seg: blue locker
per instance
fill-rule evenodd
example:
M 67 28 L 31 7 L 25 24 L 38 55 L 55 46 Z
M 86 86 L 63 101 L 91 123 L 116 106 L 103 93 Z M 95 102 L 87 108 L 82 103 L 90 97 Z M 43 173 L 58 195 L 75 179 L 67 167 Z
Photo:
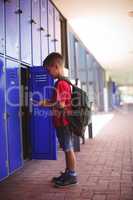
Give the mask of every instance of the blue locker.
M 112 93 L 115 94 L 116 92 L 116 86 L 115 82 L 112 82 Z
M 8 152 L 9 166 L 9 170 L 10 174 L 14 172 L 14 171 L 22 166 L 22 147 L 21 136 L 20 117 L 20 99 L 19 95 L 20 90 L 19 81 L 19 68 L 18 63 L 12 62 L 14 61 L 8 61 L 7 59 L 6 66 L 6 102 L 7 122 L 7 127 L 8 147 Z
M 70 74 L 71 78 L 72 79 L 76 79 L 75 66 L 75 62 L 74 58 L 75 58 L 74 43 L 74 38 L 72 33 L 70 31 L 68 37 L 69 35 L 69 46 L 68 44 L 69 50 L 68 48 L 69 56 L 69 63 L 71 67 L 71 76 Z
M 41 0 L 41 25 L 40 29 L 41 33 L 41 56 L 42 64 L 45 57 L 47 57 L 48 53 L 48 36 L 47 38 L 48 32 L 48 26 L 47 19 L 48 21 L 47 17 L 48 19 L 47 12 L 48 14 L 47 9 L 48 4 L 47 6 L 48 1 L 46 0 Z
M 0 60 L 0 180 L 1 180 L 7 176 L 8 175 L 7 160 L 7 148 L 6 141 L 5 126 L 4 115 L 5 109 L 5 105 L 4 88 L 4 72 L 3 74 L 4 61 L 1 57 Z
M 84 64 L 85 66 L 84 60 L 85 56 L 84 58 L 85 53 L 84 55 L 84 50 L 80 44 L 76 39 L 74 36 L 73 47 L 74 45 L 74 60 L 75 74 L 75 78 L 77 78 L 82 82 L 83 80 L 83 82 L 87 81 L 85 79 L 86 76 L 84 76 Z
M 20 24 L 21 38 L 20 43 L 21 41 L 21 60 L 24 62 L 31 64 L 31 22 L 30 24 L 31 16 L 31 0 L 26 1 L 22 0 L 20 0 L 20 13 L 21 11 L 20 20 Z
M 41 46 L 40 39 L 40 1 L 34 0 L 32 0 L 32 21 L 31 19 L 32 27 L 32 46 L 33 56 L 32 54 L 33 58 L 32 58 L 33 60 L 33 65 L 41 65 L 41 49 L 40 44 Z
M 2 1 L 0 1 L 0 28 L 1 26 L 0 31 L 0 53 L 2 53 L 3 55 L 4 51 L 4 2 Z
M 55 51 L 61 53 L 61 27 L 60 14 L 57 9 L 54 9 L 54 17 L 55 23 L 54 21 L 55 25 L 55 41 L 54 39 L 55 43 Z
M 112 110 L 113 108 L 113 96 L 112 85 L 112 81 L 109 81 L 107 86 L 108 88 L 108 100 L 109 110 Z
M 54 40 L 55 42 L 54 37 L 54 24 L 55 26 L 54 21 L 54 8 L 51 2 L 49 0 L 48 3 L 48 34 L 49 48 L 49 53 L 55 52 L 55 43 Z
M 52 116 L 51 117 L 52 110 L 50 108 L 46 108 L 35 106 L 37 105 L 32 105 L 31 109 L 32 107 L 31 124 L 31 138 L 32 154 L 32 158 L 35 159 L 44 159 L 53 160 L 57 159 L 57 154 L 56 139 L 55 128 L 53 127 L 53 123 Z M 34 68 L 30 68 L 31 77 L 30 82 L 30 91 L 32 94 L 32 99 L 38 101 L 42 99 L 51 99 L 51 98 L 53 94 L 53 86 L 54 82 L 50 75 L 48 75 L 47 70 L 42 67 L 32 67 Z
M 6 22 L 6 54 L 11 57 L 18 59 L 19 57 L 19 0 L 11 0 L 9 1 L 5 1 L 5 6 Z

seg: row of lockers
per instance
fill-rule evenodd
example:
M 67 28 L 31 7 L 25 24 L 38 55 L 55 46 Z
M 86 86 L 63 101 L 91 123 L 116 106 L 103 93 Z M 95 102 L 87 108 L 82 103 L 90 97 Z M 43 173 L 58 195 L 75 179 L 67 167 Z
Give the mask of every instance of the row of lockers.
M 46 0 L 6 0 L 2 0 L 0 3 L 0 26 L 1 24 L 0 33 L 0 53 L 8 56 L 22 61 L 31 65 L 41 65 L 43 60 L 49 53 L 57 51 L 57 52 L 61 52 L 61 31 L 60 14 L 50 1 Z
M 94 76 L 93 81 L 94 79 L 93 83 L 94 93 L 94 98 L 95 110 L 98 111 L 104 111 L 104 89 L 106 85 L 105 84 L 105 70 L 103 68 L 99 67 L 99 64 L 95 63 L 94 66 Z
M 52 78 L 47 72 L 45 68 L 41 67 L 31 67 L 28 69 L 14 61 L 0 57 L 0 122 L 0 181 L 11 174 L 18 169 L 23 166 L 23 161 L 28 158 L 37 159 L 56 159 L 57 157 L 56 139 L 55 128 L 53 127 L 51 111 L 49 108 L 36 107 L 36 105 L 30 103 L 30 98 L 31 98 L 37 101 L 41 100 L 44 98 L 50 99 L 54 90 L 50 90 L 51 86 L 53 88 L 54 82 Z M 28 72 L 30 75 L 28 81 L 26 78 Z
M 106 82 L 106 73 L 94 56 L 87 50 L 84 44 L 83 44 L 75 33 L 69 25 L 68 28 L 68 42 L 69 62 L 70 67 L 69 71 L 69 75 L 71 79 L 78 79 L 83 90 L 84 89 L 88 94 L 90 102 L 93 102 L 93 110 L 97 112 L 106 110 L 105 107 L 108 107 L 110 111 L 111 110 L 115 107 L 120 105 L 120 93 L 114 81 L 108 82 Z M 114 88 L 116 88 L 116 90 L 114 93 Z M 107 92 L 104 91 L 106 90 Z
M 121 95 L 119 89 L 119 88 L 115 82 L 111 80 L 110 79 L 107 83 L 108 95 L 107 93 L 108 97 L 108 110 L 110 111 L 114 109 L 115 108 L 120 106 L 121 99 Z
M 82 88 L 87 92 L 89 96 L 90 102 L 93 102 L 97 108 L 97 110 L 103 110 L 104 108 L 104 99 L 103 95 L 105 84 L 105 70 L 104 70 L 93 56 L 86 48 L 80 41 L 75 34 L 71 28 L 69 28 L 68 37 L 69 57 L 69 62 L 71 67 L 70 70 L 70 78 L 73 79 L 79 79 Z
M 6 62 L 6 79 L 5 76 L 5 70 L 4 68 L 5 62 L 3 58 L 0 58 L 0 111 L 0 179 L 2 179 L 11 174 L 18 168 L 22 166 L 22 155 L 21 134 L 20 135 L 21 130 L 20 118 L 19 114 L 20 112 L 19 105 L 20 101 L 19 100 L 20 92 L 19 87 L 20 81 L 19 83 L 18 72 L 18 64 L 8 60 Z
M 88 51 L 86 49 L 76 38 L 74 32 L 70 31 L 68 34 L 69 37 L 68 37 L 69 59 L 69 63 L 71 67 L 70 68 L 70 75 L 71 79 L 76 79 L 76 78 L 80 80 L 80 82 L 86 83 L 88 80 L 88 82 L 92 82 L 93 78 L 92 63 L 92 58 Z

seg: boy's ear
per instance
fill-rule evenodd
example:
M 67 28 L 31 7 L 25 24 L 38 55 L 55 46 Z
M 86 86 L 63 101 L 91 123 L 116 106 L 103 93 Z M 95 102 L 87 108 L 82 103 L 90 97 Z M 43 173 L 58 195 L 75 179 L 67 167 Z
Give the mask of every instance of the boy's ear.
M 58 69 L 58 64 L 55 65 L 56 69 Z

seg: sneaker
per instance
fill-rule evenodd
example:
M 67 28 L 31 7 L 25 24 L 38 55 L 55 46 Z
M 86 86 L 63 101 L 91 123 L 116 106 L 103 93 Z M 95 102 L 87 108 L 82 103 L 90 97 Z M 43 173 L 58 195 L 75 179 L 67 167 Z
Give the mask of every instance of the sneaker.
M 55 183 L 55 182 L 64 178 L 66 174 L 66 170 L 65 172 L 61 172 L 61 175 L 57 177 L 53 177 L 51 181 L 51 182 Z
M 59 180 L 55 181 L 55 186 L 58 187 L 63 187 L 75 185 L 78 183 L 77 178 L 77 176 L 73 176 L 68 174 L 66 175 L 61 179 L 57 179 Z

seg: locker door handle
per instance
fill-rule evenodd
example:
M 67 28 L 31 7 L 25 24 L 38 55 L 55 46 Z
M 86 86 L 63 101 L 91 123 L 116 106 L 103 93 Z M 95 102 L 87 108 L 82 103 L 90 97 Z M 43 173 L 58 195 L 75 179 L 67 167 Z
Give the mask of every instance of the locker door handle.
M 15 14 L 22 14 L 22 10 L 20 9 L 19 9 L 15 11 Z
M 92 83 L 90 80 L 89 85 L 93 85 L 93 81 Z
M 48 34 L 45 36 L 50 37 L 51 37 L 51 34 Z
M 30 22 L 32 24 L 37 24 L 35 20 L 33 19 L 31 19 Z
M 56 39 L 51 40 L 54 42 L 58 42 L 58 40 Z
M 42 27 L 40 27 L 40 31 L 44 31 L 46 30 Z
M 4 38 L 1 38 L 1 46 L 4 47 L 5 46 L 4 43 Z

